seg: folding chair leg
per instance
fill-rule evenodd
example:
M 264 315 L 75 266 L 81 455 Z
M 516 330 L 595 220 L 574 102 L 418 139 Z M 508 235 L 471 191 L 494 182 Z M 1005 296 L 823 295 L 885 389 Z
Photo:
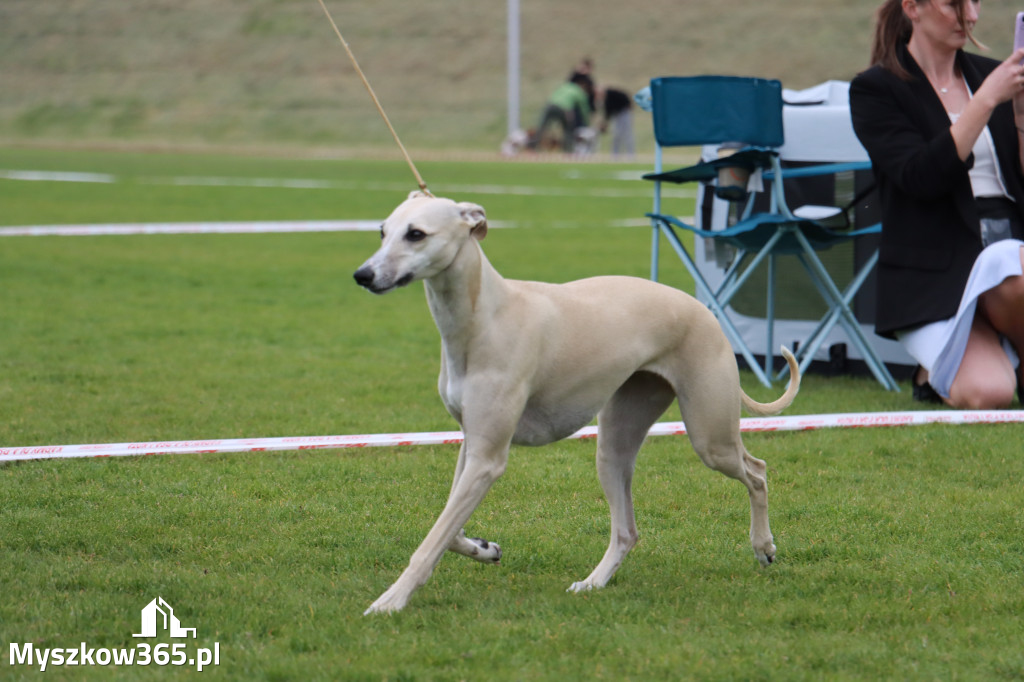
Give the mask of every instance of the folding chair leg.
M 805 371 L 812 361 L 814 356 L 833 328 L 840 320 L 840 311 L 836 308 L 831 308 L 826 316 L 821 320 L 816 328 L 806 339 L 803 346 L 796 354 L 797 359 L 801 372 Z M 848 307 L 878 261 L 878 250 L 862 266 L 854 278 L 847 286 L 842 293 L 842 301 Z M 788 372 L 788 367 L 783 369 L 780 375 Z M 807 270 L 809 267 L 805 262 L 804 266 Z
M 743 250 L 727 271 L 722 283 L 713 298 L 724 308 L 728 305 L 732 298 L 755 271 L 764 259 L 768 257 L 768 287 L 766 307 L 767 326 L 765 356 L 763 372 L 771 381 L 774 373 L 774 334 L 777 256 L 773 252 L 775 245 L 784 237 L 784 232 L 780 230 L 774 234 L 749 263 L 740 271 L 749 252 Z M 776 378 L 781 378 L 784 373 L 780 373 Z
M 766 243 L 740 273 L 740 266 L 744 261 L 749 252 L 743 251 L 728 271 L 725 279 L 716 294 L 716 298 L 723 307 L 727 306 L 730 300 L 746 282 L 760 264 L 771 252 L 774 248 L 776 243 L 783 237 L 783 231 L 777 231 Z
M 660 230 L 658 222 L 652 220 L 652 237 L 651 260 L 651 280 L 657 282 L 659 273 Z
M 767 325 L 765 355 L 765 373 L 771 378 L 774 373 L 774 349 L 776 277 L 777 254 L 770 254 L 768 262 L 768 276 L 766 310 L 766 321 Z
M 710 287 L 703 278 L 689 254 L 671 227 L 659 222 L 661 228 L 670 244 L 692 275 L 700 295 L 707 299 L 707 304 L 719 321 L 726 334 L 737 348 L 760 383 L 766 387 L 771 387 L 771 382 L 755 359 L 738 331 L 722 306 L 715 297 Z
M 853 343 L 861 353 L 866 363 L 878 381 L 888 390 L 899 391 L 898 386 L 885 365 L 870 346 L 848 304 L 831 279 L 823 265 L 804 235 L 796 230 L 794 234 L 805 252 L 800 255 L 800 260 L 828 303 L 830 309 L 838 312 L 839 320 Z

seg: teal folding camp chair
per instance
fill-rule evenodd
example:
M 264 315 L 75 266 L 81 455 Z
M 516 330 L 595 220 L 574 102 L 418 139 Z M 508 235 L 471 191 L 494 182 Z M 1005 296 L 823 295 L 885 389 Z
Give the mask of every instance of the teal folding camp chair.
M 770 387 L 774 369 L 773 341 L 776 258 L 786 255 L 797 257 L 828 309 L 815 331 L 797 349 L 796 356 L 803 372 L 836 324 L 842 327 L 876 378 L 888 390 L 900 390 L 888 370 L 866 338 L 849 305 L 877 261 L 877 252 L 861 267 L 844 291 L 840 291 L 815 252 L 866 234 L 879 233 L 880 225 L 851 230 L 834 230 L 825 224 L 843 212 L 835 208 L 830 215 L 811 210 L 792 212 L 787 204 L 782 179 L 853 170 L 870 167 L 863 163 L 826 164 L 783 171 L 776 149 L 784 143 L 781 84 L 774 80 L 722 76 L 658 77 L 651 81 L 649 93 L 656 143 L 655 171 L 643 177 L 654 182 L 654 205 L 649 217 L 653 228 L 651 278 L 657 281 L 660 238 L 665 237 L 694 279 L 701 299 L 712 309 L 732 343 L 762 384 Z M 737 203 L 736 218 L 722 230 L 711 230 L 692 225 L 663 210 L 662 187 L 663 182 L 703 182 L 715 191 L 717 196 Z M 768 268 L 767 297 L 767 337 L 764 367 L 760 365 L 726 311 L 731 299 L 749 280 L 756 268 L 766 260 Z M 720 285 L 713 289 L 702 275 L 678 234 L 679 228 L 733 247 L 735 253 Z M 668 171 L 663 170 L 663 149 L 670 147 L 714 145 L 737 150 L 730 155 L 701 162 L 694 166 Z M 740 176 L 752 174 L 770 182 L 768 209 L 755 210 L 756 191 L 750 191 L 746 185 L 718 182 L 723 169 Z

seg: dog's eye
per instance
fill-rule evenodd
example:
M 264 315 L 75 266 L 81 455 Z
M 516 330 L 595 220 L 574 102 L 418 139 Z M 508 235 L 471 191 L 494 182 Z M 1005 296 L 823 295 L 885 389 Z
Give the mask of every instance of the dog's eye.
M 405 236 L 405 240 L 412 242 L 417 242 L 423 240 L 427 236 L 425 232 L 415 228 L 409 228 Z
M 380 237 L 382 241 L 384 240 L 385 236 L 383 224 L 380 229 Z

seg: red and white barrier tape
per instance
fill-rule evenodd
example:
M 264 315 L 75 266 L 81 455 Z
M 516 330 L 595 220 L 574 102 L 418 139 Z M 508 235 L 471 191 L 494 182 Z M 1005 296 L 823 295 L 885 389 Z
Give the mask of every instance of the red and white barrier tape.
M 460 431 L 447 432 L 263 438 L 153 442 L 15 447 L 0 447 L 0 462 L 39 459 L 128 456 L 165 454 L 224 453 L 318 449 L 333 449 L 419 445 L 458 444 L 464 439 Z M 1024 410 L 998 411 L 927 411 L 830 414 L 741 419 L 741 432 L 804 431 L 831 428 L 855 428 L 933 424 L 984 424 L 1024 422 Z M 683 422 L 656 423 L 649 432 L 650 436 L 679 435 L 687 433 Z M 587 426 L 569 437 L 575 439 L 596 437 L 596 426 Z

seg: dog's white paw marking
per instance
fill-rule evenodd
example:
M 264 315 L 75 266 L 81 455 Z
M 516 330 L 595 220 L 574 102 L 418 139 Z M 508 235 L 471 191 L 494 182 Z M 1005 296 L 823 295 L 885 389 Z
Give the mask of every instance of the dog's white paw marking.
M 776 551 L 776 546 L 770 543 L 767 551 L 760 549 L 756 549 L 755 553 L 762 567 L 767 567 L 775 561 Z
M 379 600 L 374 602 L 371 606 L 364 611 L 363 615 L 365 616 L 377 614 L 387 614 L 397 612 L 400 608 L 389 607 L 383 604 L 379 604 Z
M 387 614 L 396 612 L 402 609 L 408 601 L 409 595 L 407 594 L 403 595 L 393 586 L 384 593 L 365 611 L 363 615 L 380 614 Z
M 502 552 L 500 545 L 480 538 L 466 538 L 477 547 L 471 557 L 474 559 L 483 563 L 490 563 L 495 564 L 500 563 Z
M 565 591 L 573 593 L 577 593 L 589 591 L 596 589 L 594 585 L 588 580 L 583 581 L 575 582 Z

